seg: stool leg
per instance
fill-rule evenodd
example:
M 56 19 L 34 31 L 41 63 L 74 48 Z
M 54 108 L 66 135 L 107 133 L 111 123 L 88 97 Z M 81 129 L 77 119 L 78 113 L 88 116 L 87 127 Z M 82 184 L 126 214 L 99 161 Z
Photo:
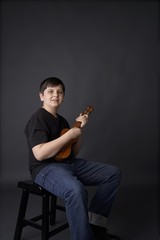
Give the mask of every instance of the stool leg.
M 20 240 L 21 238 L 22 231 L 23 227 L 23 219 L 25 216 L 27 206 L 29 194 L 24 188 L 23 190 L 20 206 L 18 216 L 16 227 L 14 238 L 14 240 Z
M 53 226 L 55 225 L 56 215 L 56 209 L 57 197 L 55 196 L 51 196 L 51 206 L 49 207 L 51 207 L 50 211 L 51 209 L 50 221 L 50 225 Z
M 42 240 L 48 240 L 49 238 L 49 196 L 46 194 L 45 193 L 42 197 Z

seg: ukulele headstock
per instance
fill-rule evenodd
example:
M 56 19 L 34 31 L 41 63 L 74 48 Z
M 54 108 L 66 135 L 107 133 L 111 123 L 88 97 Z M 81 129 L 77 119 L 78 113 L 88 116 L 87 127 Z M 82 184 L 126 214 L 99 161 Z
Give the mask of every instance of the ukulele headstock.
M 85 110 L 82 115 L 88 114 L 86 115 L 88 115 L 93 111 L 93 107 L 89 106 L 85 109 Z

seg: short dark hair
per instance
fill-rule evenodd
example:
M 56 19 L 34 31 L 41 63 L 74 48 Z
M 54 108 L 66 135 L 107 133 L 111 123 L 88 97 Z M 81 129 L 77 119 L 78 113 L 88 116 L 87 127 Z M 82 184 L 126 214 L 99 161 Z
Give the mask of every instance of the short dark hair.
M 46 79 L 41 82 L 40 87 L 40 93 L 41 93 L 43 94 L 45 89 L 48 87 L 57 86 L 57 85 L 61 85 L 64 93 L 65 95 L 65 87 L 64 83 L 58 78 L 56 77 L 50 77 Z

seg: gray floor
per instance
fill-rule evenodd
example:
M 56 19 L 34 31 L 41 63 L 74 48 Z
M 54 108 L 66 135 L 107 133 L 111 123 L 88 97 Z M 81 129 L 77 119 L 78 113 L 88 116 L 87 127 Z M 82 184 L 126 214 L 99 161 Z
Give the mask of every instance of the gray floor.
M 133 186 L 131 187 L 121 188 L 115 201 L 112 210 L 109 221 L 109 229 L 113 232 L 120 236 L 121 236 L 122 240 L 160 240 L 160 232 L 158 200 L 158 192 L 156 187 L 148 186 Z M 17 216 L 21 195 L 21 190 L 16 187 L 16 183 L 1 183 L 0 210 L 0 240 L 11 240 L 13 239 Z M 39 240 L 41 239 L 39 230 L 37 230 L 27 227 L 23 231 L 22 240 Z M 32 213 L 38 213 L 40 207 L 40 203 L 39 198 L 35 197 L 31 197 L 29 204 L 29 209 L 27 213 L 29 215 Z M 49 239 L 60 240 L 70 240 L 69 228 L 61 233 Z M 58 221 L 61 221 L 65 216 L 59 213 L 58 216 Z

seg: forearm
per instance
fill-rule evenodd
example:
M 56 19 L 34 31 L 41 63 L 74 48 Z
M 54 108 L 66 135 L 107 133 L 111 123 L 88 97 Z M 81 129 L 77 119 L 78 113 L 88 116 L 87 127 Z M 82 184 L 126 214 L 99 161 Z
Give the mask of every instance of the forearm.
M 81 148 L 82 142 L 82 135 L 80 135 L 77 141 L 73 144 L 72 149 L 75 156 L 77 156 L 77 155 L 79 152 Z
M 70 138 L 69 131 L 58 138 L 49 142 L 40 144 L 32 148 L 33 153 L 35 157 L 38 161 L 41 161 L 55 156 L 70 140 L 71 142 L 71 136 Z
M 72 149 L 75 156 L 79 153 L 82 143 L 82 133 L 78 138 L 78 139 L 75 143 L 74 145 L 73 143 Z M 83 128 L 86 124 L 88 120 L 88 115 L 82 115 L 84 116 L 80 115 L 76 120 L 76 121 L 80 121 L 81 123 L 81 129 L 83 129 Z

